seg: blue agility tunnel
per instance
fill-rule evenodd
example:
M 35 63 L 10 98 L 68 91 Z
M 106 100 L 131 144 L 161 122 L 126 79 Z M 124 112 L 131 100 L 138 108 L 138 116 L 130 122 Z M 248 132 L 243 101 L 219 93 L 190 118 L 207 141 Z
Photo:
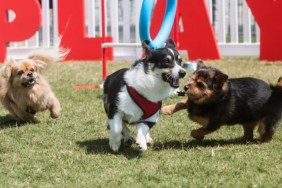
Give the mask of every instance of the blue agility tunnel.
M 167 0 L 165 13 L 163 21 L 160 29 L 155 39 L 152 40 L 151 36 L 150 35 L 150 27 L 151 19 L 155 0 L 143 0 L 143 1 L 140 14 L 139 28 L 139 32 L 141 41 L 146 40 L 150 41 L 149 45 L 153 48 L 161 48 L 169 36 L 170 33 L 173 25 L 177 6 L 177 0 Z

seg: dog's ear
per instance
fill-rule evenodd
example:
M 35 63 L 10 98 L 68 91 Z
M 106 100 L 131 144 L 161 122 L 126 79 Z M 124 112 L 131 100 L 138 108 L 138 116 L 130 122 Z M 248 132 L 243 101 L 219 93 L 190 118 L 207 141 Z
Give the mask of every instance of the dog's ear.
M 34 60 L 35 65 L 37 70 L 37 72 L 41 72 L 47 68 L 47 64 L 44 62 L 40 60 Z
M 202 60 L 198 60 L 197 63 L 197 70 L 204 69 L 208 68 L 207 67 Z
M 170 37 L 166 42 L 166 43 L 165 47 L 174 49 L 176 46 L 174 42 Z
M 225 74 L 219 71 L 218 70 L 215 74 L 213 81 L 214 84 L 212 85 L 215 87 L 212 87 L 216 90 L 221 90 L 222 88 L 222 87 L 227 80 L 228 79 L 228 75 Z
M 2 69 L 2 73 L 1 73 L 4 78 L 9 79 L 11 76 L 12 72 L 12 68 L 16 62 L 15 61 L 14 59 L 9 59 L 5 61 Z
M 143 51 L 146 56 L 146 57 L 150 57 L 152 53 L 151 54 L 152 50 L 152 49 L 149 45 L 150 41 L 148 40 L 144 40 L 142 43 L 142 45 Z

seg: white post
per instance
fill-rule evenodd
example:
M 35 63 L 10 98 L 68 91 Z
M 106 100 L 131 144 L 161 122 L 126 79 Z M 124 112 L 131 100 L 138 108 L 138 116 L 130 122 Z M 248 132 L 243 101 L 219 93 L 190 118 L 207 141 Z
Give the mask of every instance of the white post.
M 226 43 L 226 39 L 225 22 L 225 0 L 218 0 L 217 3 L 217 13 L 218 29 L 218 42 L 222 43 Z
M 256 26 L 256 43 L 260 43 L 260 29 L 257 23 L 255 24 Z
M 134 8 L 135 6 L 135 38 L 136 42 L 135 40 L 136 44 L 137 42 L 141 42 L 140 39 L 139 29 L 140 15 L 142 3 L 142 1 L 135 1 Z M 136 59 L 140 58 L 142 54 L 142 49 L 140 48 L 136 48 Z
M 119 28 L 118 11 L 118 0 L 110 0 L 111 4 L 110 2 L 111 10 L 110 8 L 111 12 L 110 11 L 111 15 L 111 34 L 113 37 L 113 41 L 115 42 L 119 42 Z
M 85 0 L 85 6 L 87 22 L 86 21 L 87 29 L 87 35 L 90 37 L 95 37 L 95 0 Z
M 58 45 L 60 38 L 59 39 L 58 24 L 58 0 L 53 0 L 53 37 L 54 37 L 53 39 L 54 45 Z
M 231 38 L 231 43 L 238 43 L 238 0 L 231 0 L 230 3 L 230 22 Z
M 251 16 L 249 8 L 245 0 L 243 2 L 243 29 L 244 43 L 251 43 Z
M 207 7 L 209 15 L 210 21 L 212 24 L 213 20 L 213 16 L 212 12 L 213 14 L 212 4 L 212 0 L 206 0 Z
M 49 0 L 43 0 L 42 3 L 42 26 L 41 24 L 42 30 L 42 43 L 43 47 L 50 47 L 50 17 L 49 10 L 50 12 L 49 7 Z
M 139 42 L 140 41 L 139 28 L 140 15 L 142 3 L 142 1 L 136 1 L 134 2 L 135 12 L 134 10 L 135 14 L 135 38 L 136 42 Z
M 129 0 L 123 0 L 122 4 L 123 6 L 123 42 L 130 42 L 130 12 L 131 14 L 130 4 Z

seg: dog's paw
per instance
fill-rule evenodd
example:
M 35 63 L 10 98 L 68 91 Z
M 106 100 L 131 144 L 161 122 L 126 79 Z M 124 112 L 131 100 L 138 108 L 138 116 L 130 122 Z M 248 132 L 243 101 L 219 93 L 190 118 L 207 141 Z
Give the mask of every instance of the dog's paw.
M 136 142 L 137 145 L 139 150 L 142 151 L 146 151 L 147 149 L 147 145 L 145 141 L 145 143 L 141 142 L 143 143 L 139 142 Z
M 59 117 L 60 115 L 60 113 L 52 113 L 50 114 L 51 118 L 55 119 Z
M 53 99 L 54 101 L 52 105 L 49 109 L 50 113 L 50 117 L 54 119 L 58 118 L 60 116 L 62 109 L 59 102 L 56 98 Z
M 57 107 L 58 108 L 52 108 L 54 109 L 50 110 L 50 117 L 54 119 L 58 118 L 60 116 L 61 112 L 61 108 Z
M 32 119 L 28 120 L 27 121 L 27 122 L 36 124 L 40 123 L 40 120 L 36 117 L 34 116 Z
M 146 141 L 148 145 L 152 145 L 154 142 L 150 135 L 151 134 L 147 134 L 146 139 Z
M 120 142 L 114 142 L 110 140 L 109 143 L 111 150 L 115 153 L 117 153 L 119 149 L 120 145 Z
M 271 136 L 269 135 L 263 134 L 265 135 L 260 136 L 258 140 L 261 142 L 270 142 L 272 139 L 272 134 Z
M 138 132 L 137 135 L 136 139 L 136 143 L 140 151 L 144 151 L 147 150 L 147 142 L 146 138 L 148 134 L 148 133 L 143 134 L 143 132 Z
M 199 140 L 203 140 L 204 139 L 204 135 L 202 134 L 197 130 L 192 130 L 191 132 L 191 136 L 196 139 Z
M 172 115 L 173 113 L 173 107 L 172 109 L 171 105 L 167 106 L 166 106 L 161 109 L 161 113 L 165 115 Z
M 129 137 L 125 139 L 124 140 L 124 144 L 126 147 L 130 147 L 134 142 L 134 138 L 133 137 Z
M 185 96 L 186 95 L 186 91 L 177 91 L 178 96 Z

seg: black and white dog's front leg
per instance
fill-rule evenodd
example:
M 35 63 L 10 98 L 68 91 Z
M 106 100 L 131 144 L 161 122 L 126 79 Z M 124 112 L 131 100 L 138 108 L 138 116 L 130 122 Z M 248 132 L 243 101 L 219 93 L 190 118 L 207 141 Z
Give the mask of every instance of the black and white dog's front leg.
M 143 151 L 147 150 L 147 145 L 148 141 L 150 144 L 152 141 L 152 139 L 149 134 L 149 129 L 150 129 L 148 125 L 144 123 L 138 123 L 136 126 L 137 131 L 136 142 L 136 143 L 139 147 L 141 151 Z
M 109 119 L 109 128 L 110 126 L 109 143 L 110 147 L 113 151 L 114 152 L 118 152 L 119 148 L 121 144 L 122 135 L 123 123 L 122 119 L 119 113 L 118 113 L 114 115 L 113 119 Z
M 123 122 L 122 134 L 124 138 L 124 144 L 126 147 L 130 147 L 134 142 L 134 140 L 130 133 L 130 131 L 125 122 Z

